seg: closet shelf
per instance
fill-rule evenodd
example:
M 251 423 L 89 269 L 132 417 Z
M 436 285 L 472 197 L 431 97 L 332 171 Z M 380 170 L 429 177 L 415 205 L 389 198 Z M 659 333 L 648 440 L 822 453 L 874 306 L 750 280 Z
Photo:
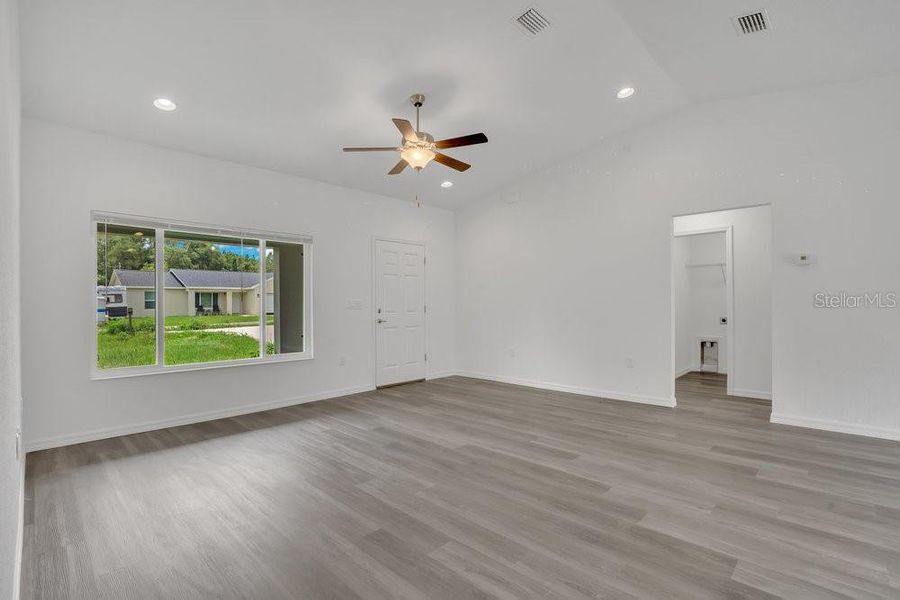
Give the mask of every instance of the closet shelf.
M 717 267 L 721 269 L 723 279 L 723 283 L 727 283 L 726 268 L 726 264 L 721 262 L 715 262 L 713 263 L 685 263 L 685 267 L 688 268 L 713 267 Z

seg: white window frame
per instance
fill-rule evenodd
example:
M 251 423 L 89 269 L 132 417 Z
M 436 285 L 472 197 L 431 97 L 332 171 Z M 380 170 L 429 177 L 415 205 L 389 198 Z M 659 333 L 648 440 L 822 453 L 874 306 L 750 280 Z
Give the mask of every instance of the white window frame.
M 153 291 L 149 291 L 145 290 L 144 293 L 144 297 L 143 301 L 145 310 L 149 310 L 147 306 L 148 301 L 153 302 L 153 310 L 155 310 L 156 300 L 156 293 L 155 288 Z M 153 294 L 153 299 L 149 301 L 147 295 L 151 293 Z
M 96 247 L 97 225 L 104 223 L 155 229 L 156 299 L 155 317 L 156 331 L 156 363 L 152 365 L 100 369 L 97 365 L 96 303 L 96 277 L 89 278 L 93 285 L 90 292 L 84 296 L 92 302 L 84 311 L 92 325 L 91 379 L 109 379 L 220 368 L 310 360 L 314 358 L 313 341 L 312 268 L 313 240 L 312 236 L 164 219 L 102 211 L 92 211 L 90 237 L 92 264 L 96 266 Z M 165 366 L 164 355 L 165 319 L 165 281 L 164 248 L 166 232 L 192 234 L 218 235 L 258 239 L 260 260 L 259 285 L 264 299 L 259 303 L 260 353 L 258 357 L 243 359 Z M 266 270 L 265 255 L 267 241 L 303 244 L 303 330 L 304 352 L 266 355 L 266 304 L 264 298 Z

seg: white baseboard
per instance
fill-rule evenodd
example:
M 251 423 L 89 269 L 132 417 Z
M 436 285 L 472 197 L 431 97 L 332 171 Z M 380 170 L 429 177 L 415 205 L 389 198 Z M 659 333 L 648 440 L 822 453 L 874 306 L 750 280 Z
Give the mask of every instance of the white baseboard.
M 173 418 L 145 422 L 49 437 L 26 441 L 25 446 L 26 452 L 41 450 L 161 429 L 253 413 L 374 390 L 374 385 L 366 385 L 315 393 L 303 396 L 192 414 Z
M 698 369 L 693 366 L 689 366 L 684 368 L 680 369 L 675 372 L 674 377 L 676 379 Z
M 555 383 L 501 376 L 497 376 L 467 371 L 458 371 L 458 375 L 466 377 L 512 384 L 541 389 L 564 392 L 600 398 L 666 407 L 673 407 L 677 404 L 674 398 L 646 396 L 637 395 Z
M 751 398 L 765 400 L 771 400 L 772 396 L 771 392 L 760 391 L 756 390 L 738 389 L 733 389 L 731 395 Z
M 725 375 L 727 375 L 727 370 L 723 368 L 720 368 L 716 371 L 711 370 L 713 369 L 705 370 L 698 365 L 687 367 L 676 371 L 674 375 L 675 379 L 692 372 L 700 372 L 715 373 Z
M 426 376 L 426 380 L 430 380 L 448 377 L 453 376 L 458 374 L 456 370 L 447 370 L 431 373 Z
M 900 441 L 900 428 L 877 427 L 860 424 L 783 415 L 773 413 L 770 417 L 770 422 L 774 423 L 828 431 Z

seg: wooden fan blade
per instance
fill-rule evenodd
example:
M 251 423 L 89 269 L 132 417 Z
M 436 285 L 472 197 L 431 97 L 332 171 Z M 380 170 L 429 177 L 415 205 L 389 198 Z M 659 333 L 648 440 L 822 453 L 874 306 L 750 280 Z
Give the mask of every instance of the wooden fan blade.
M 465 146 L 487 143 L 489 138 L 483 133 L 474 134 L 453 138 L 446 139 L 435 142 L 435 147 L 439 149 L 444 149 Z
M 362 152 L 385 151 L 396 151 L 399 149 L 396 147 L 344 147 L 343 150 L 345 152 Z
M 434 160 L 446 166 L 462 172 L 467 170 L 472 166 L 463 162 L 441 153 L 436 153 Z
M 408 165 L 408 164 L 405 160 L 401 159 L 388 173 L 390 175 L 396 175 L 401 173 Z
M 392 120 L 403 136 L 405 140 L 415 142 L 419 140 L 415 130 L 408 120 L 394 118 Z

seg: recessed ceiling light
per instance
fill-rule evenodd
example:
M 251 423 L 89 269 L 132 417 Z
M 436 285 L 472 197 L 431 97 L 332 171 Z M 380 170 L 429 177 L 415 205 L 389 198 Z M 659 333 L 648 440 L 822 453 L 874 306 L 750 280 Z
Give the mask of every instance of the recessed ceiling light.
M 160 110 L 169 112 L 174 110 L 178 107 L 172 100 L 165 98 L 159 97 L 161 98 L 157 98 L 153 101 L 153 105 Z
M 631 87 L 626 87 L 619 90 L 616 95 L 618 99 L 625 99 L 631 97 L 635 93 L 635 89 Z
M 449 181 L 444 181 L 440 184 L 442 188 L 449 188 L 453 186 L 454 185 L 453 182 L 448 180 Z

